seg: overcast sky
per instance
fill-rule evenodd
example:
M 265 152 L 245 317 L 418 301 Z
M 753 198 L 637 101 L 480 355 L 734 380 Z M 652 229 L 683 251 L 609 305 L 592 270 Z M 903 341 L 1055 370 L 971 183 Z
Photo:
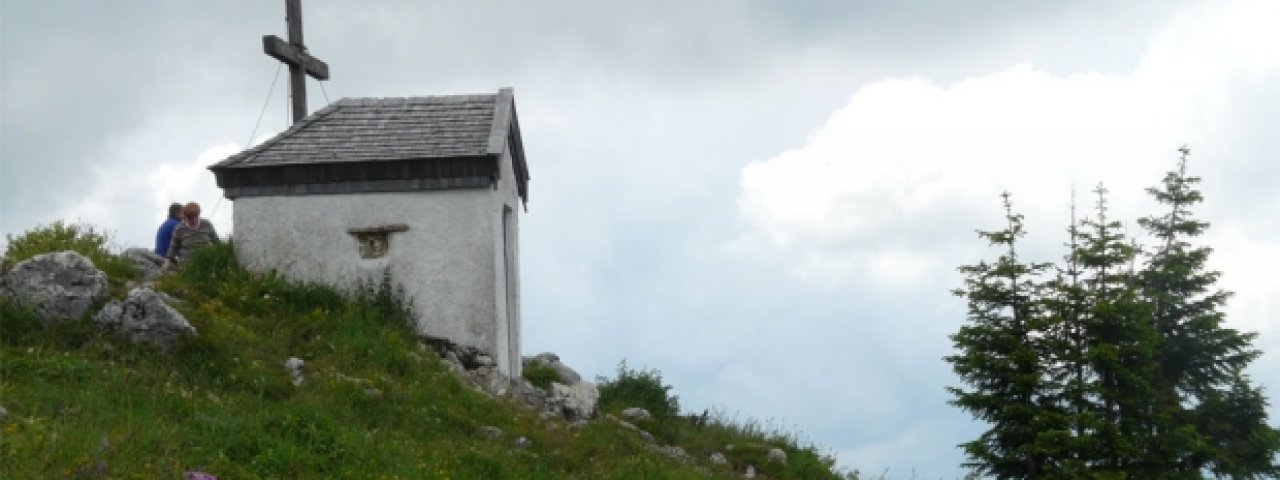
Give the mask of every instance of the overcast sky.
M 312 111 L 340 98 L 482 93 L 513 86 L 532 178 L 529 211 L 520 221 L 526 354 L 552 350 L 586 376 L 611 375 L 618 361 L 660 369 L 688 412 L 712 407 L 802 433 L 848 466 L 901 478 L 954 478 L 962 475 L 958 445 L 983 428 L 946 403 L 945 386 L 957 383 L 943 357 L 965 314 L 955 267 L 995 255 L 972 232 L 1000 227 L 999 193 L 1008 189 L 1028 219 L 1028 255 L 1047 262 L 1060 258 L 1072 189 L 1081 197 L 1101 181 L 1111 190 L 1115 215 L 1129 221 L 1158 211 L 1141 190 L 1157 183 L 1186 143 L 1208 201 L 1195 213 L 1213 224 L 1204 242 L 1214 247 L 1222 286 L 1236 292 L 1228 309 L 1228 325 L 1262 333 L 1255 345 L 1265 351 L 1251 371 L 1275 401 L 1280 379 L 1280 163 L 1273 158 L 1280 149 L 1280 4 L 1269 1 L 886 2 L 682 1 L 304 1 L 307 47 L 331 66 L 332 81 L 308 84 Z M 120 247 L 149 245 L 168 202 L 199 200 L 221 231 L 229 232 L 234 205 L 222 198 L 206 166 L 286 127 L 286 79 L 271 87 L 279 63 L 261 53 L 261 34 L 285 35 L 283 1 L 34 1 L 6 0 L 0 6 L 0 230 L 9 235 L 58 219 L 92 223 L 112 231 Z

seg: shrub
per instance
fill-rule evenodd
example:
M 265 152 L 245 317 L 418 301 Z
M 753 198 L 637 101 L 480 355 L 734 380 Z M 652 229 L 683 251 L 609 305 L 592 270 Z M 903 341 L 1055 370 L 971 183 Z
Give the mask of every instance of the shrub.
M 109 235 L 99 231 L 92 226 L 80 224 L 69 224 L 58 220 L 46 226 L 40 226 L 16 236 L 6 235 L 6 246 L 3 258 L 0 262 L 0 271 L 6 271 L 18 263 L 41 254 L 69 250 L 75 251 L 89 258 L 97 268 L 102 269 L 110 278 L 134 279 L 140 275 L 129 261 L 112 254 L 107 248 Z
M 524 378 L 534 385 L 544 390 L 549 389 L 552 382 L 564 382 L 553 366 L 540 363 L 533 363 L 523 368 L 522 374 Z
M 660 421 L 676 417 L 679 411 L 678 397 L 670 394 L 672 386 L 663 384 L 661 374 L 656 369 L 636 370 L 629 368 L 624 360 L 619 365 L 616 379 L 597 378 L 598 388 L 600 395 L 598 403 L 600 410 L 613 411 L 633 407 L 645 408 L 655 419 Z

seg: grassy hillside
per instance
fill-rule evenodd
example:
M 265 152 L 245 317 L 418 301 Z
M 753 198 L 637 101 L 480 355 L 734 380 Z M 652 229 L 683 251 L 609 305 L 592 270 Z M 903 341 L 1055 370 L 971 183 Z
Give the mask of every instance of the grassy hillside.
M 235 264 L 231 246 L 203 250 L 186 268 L 157 282 L 156 288 L 182 300 L 176 306 L 201 334 L 166 354 L 101 333 L 87 319 L 45 328 L 29 313 L 0 298 L 0 403 L 9 413 L 0 423 L 0 478 L 87 478 L 144 479 L 180 478 L 184 471 L 199 470 L 227 479 L 276 478 L 532 479 L 549 478 L 616 479 L 740 478 L 747 465 L 753 465 L 761 478 L 846 479 L 811 446 L 797 444 L 795 437 L 714 418 L 671 415 L 641 424 L 666 444 L 682 445 L 692 459 L 685 464 L 651 451 L 637 433 L 605 419 L 577 428 L 558 420 L 547 420 L 502 398 L 489 397 L 462 383 L 433 352 L 422 349 L 411 333 L 397 297 L 386 289 L 370 287 L 348 299 L 328 289 L 245 272 Z M 121 298 L 126 283 L 138 275 L 104 249 L 105 240 L 90 228 L 55 225 L 9 239 L 4 261 L 7 266 L 37 253 L 72 248 L 88 255 L 108 273 L 114 298 Z M 294 387 L 282 362 L 292 355 L 306 360 L 306 383 Z M 788 453 L 786 465 L 766 461 L 765 453 L 776 446 Z M 706 459 L 714 450 L 726 454 L 729 465 L 714 465 Z M 481 426 L 496 426 L 504 432 L 497 438 L 483 434 Z M 616 410 L 628 402 L 615 396 L 604 408 Z M 515 444 L 520 436 L 532 442 L 524 449 Z

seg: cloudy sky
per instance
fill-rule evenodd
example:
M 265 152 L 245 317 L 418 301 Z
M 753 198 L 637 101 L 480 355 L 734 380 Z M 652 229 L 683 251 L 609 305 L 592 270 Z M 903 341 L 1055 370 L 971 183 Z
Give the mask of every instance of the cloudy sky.
M 947 293 L 961 281 L 954 267 L 993 255 L 972 231 L 1000 226 L 999 193 L 1008 189 L 1029 220 L 1028 254 L 1044 261 L 1059 258 L 1072 190 L 1082 197 L 1101 181 L 1111 190 L 1115 214 L 1129 221 L 1156 210 L 1141 188 L 1156 184 L 1186 143 L 1208 200 L 1196 213 L 1214 224 L 1206 238 L 1232 298 L 1229 325 L 1261 333 L 1253 375 L 1274 395 L 1280 388 L 1280 182 L 1280 28 L 1280 4 L 1268 1 L 885 2 L 681 1 L 408 1 L 353 2 L 306 0 L 303 10 L 308 48 L 331 66 L 332 81 L 309 87 L 312 110 L 338 98 L 492 92 L 514 86 L 532 176 L 530 210 L 522 219 L 526 352 L 555 351 L 585 375 L 611 374 L 619 360 L 660 370 L 690 412 L 710 408 L 799 432 L 849 466 L 901 478 L 955 478 L 962 473 L 957 445 L 983 428 L 946 404 L 945 386 L 956 382 L 943 358 L 963 317 L 963 302 Z M 261 34 L 285 35 L 283 1 L 39 1 L 5 0 L 0 6 L 0 230 L 9 235 L 58 219 L 90 222 L 113 232 L 119 246 L 148 245 L 169 201 L 199 200 L 221 230 L 229 230 L 233 205 L 221 197 L 206 166 L 286 127 L 285 79 L 271 87 L 279 63 L 261 53 Z

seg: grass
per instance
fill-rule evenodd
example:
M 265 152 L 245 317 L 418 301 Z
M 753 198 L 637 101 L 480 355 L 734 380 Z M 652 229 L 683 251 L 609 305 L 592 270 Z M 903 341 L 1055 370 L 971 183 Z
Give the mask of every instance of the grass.
M 580 429 L 541 419 L 533 412 L 465 386 L 436 356 L 419 348 L 398 294 L 385 283 L 366 287 L 347 297 L 327 288 L 247 272 L 235 265 L 233 247 L 224 244 L 201 251 L 177 274 L 163 278 L 156 287 L 184 300 L 176 307 L 201 333 L 167 354 L 123 341 L 96 329 L 87 319 L 44 328 L 32 314 L 0 298 L 0 401 L 10 414 L 0 425 L 0 478 L 98 478 L 131 479 L 178 478 L 187 470 L 205 471 L 224 479 L 286 478 L 451 479 L 656 479 L 739 478 L 746 465 L 754 465 L 762 478 L 847 478 L 812 448 L 787 435 L 717 418 L 669 416 L 662 436 L 684 447 L 695 460 L 685 465 L 648 450 L 638 435 L 610 421 L 595 421 Z M 305 360 L 306 382 L 295 387 L 281 362 L 292 355 Z M 776 446 L 789 454 L 786 466 L 765 462 L 765 451 Z M 723 451 L 732 465 L 715 467 L 705 460 L 712 451 Z M 488 424 L 504 430 L 501 438 L 489 438 L 479 431 Z M 532 440 L 529 448 L 514 447 L 516 437 Z M 120 283 L 130 272 L 107 272 Z

